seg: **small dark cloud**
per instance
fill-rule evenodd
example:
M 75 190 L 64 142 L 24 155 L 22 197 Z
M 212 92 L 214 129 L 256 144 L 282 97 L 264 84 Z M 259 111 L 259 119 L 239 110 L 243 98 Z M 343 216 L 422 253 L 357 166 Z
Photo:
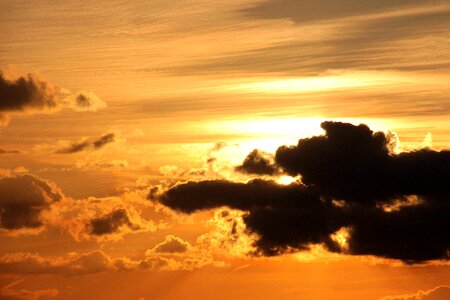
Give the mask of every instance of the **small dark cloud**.
M 22 151 L 11 149 L 13 150 L 8 149 L 4 149 L 0 148 L 0 155 L 3 154 L 20 154 L 21 152 Z
M 40 215 L 43 210 L 48 209 L 53 202 L 59 201 L 62 197 L 61 192 L 50 183 L 32 175 L 22 175 L 24 176 L 5 177 L 0 179 L 0 228 L 11 230 L 26 228 L 37 228 L 42 226 L 41 216 Z
M 87 111 L 93 112 L 99 109 L 106 107 L 106 103 L 101 100 L 98 96 L 91 92 L 84 91 L 77 94 L 69 97 L 65 100 L 68 106 L 74 110 L 82 112 Z
M 135 225 L 131 222 L 127 212 L 125 209 L 117 209 L 105 215 L 91 220 L 90 222 L 91 234 L 96 235 L 102 235 L 111 234 L 117 232 L 121 226 L 127 226 L 132 229 L 137 229 Z
M 448 200 L 450 196 L 448 181 L 450 177 L 450 152 L 425 149 L 397 154 L 392 152 L 392 135 L 372 131 L 368 126 L 336 122 L 323 122 L 322 127 L 325 131 L 325 135 L 301 139 L 296 146 L 281 146 L 275 154 L 275 165 L 291 176 L 301 176 L 303 182 L 280 186 L 277 182 L 258 179 L 243 183 L 220 180 L 190 182 L 174 186 L 159 197 L 161 203 L 176 210 L 187 213 L 226 206 L 245 211 L 244 221 L 249 231 L 257 234 L 259 238 L 256 242 L 257 252 L 264 255 L 275 255 L 296 249 L 306 249 L 313 244 L 321 244 L 330 251 L 339 252 L 355 255 L 371 255 L 402 260 L 407 263 L 416 263 L 436 259 L 448 259 L 450 251 L 450 206 Z M 337 243 L 332 235 L 341 229 L 347 230 L 349 235 L 345 247 Z
M 191 245 L 186 241 L 178 237 L 171 235 L 167 235 L 169 236 L 166 236 L 165 240 L 146 252 L 146 255 L 153 254 L 173 254 L 184 253 L 188 251 L 191 247 Z
M 217 152 L 224 148 L 228 146 L 228 143 L 223 141 L 222 141 L 215 143 L 215 144 L 211 150 L 213 152 Z
M 273 163 L 273 156 L 269 153 L 264 152 L 256 149 L 249 153 L 241 165 L 236 167 L 235 170 L 239 172 L 250 174 L 265 175 L 275 175 L 279 173 L 278 167 Z
M 96 139 L 91 139 L 87 140 L 85 139 L 81 141 L 73 143 L 69 146 L 55 151 L 55 153 L 62 154 L 71 154 L 80 152 L 89 149 L 99 149 L 110 143 L 113 143 L 116 139 L 116 134 L 114 133 L 107 133 Z
M 60 149 L 56 151 L 55 152 L 55 153 L 62 154 L 70 154 L 80 152 L 90 147 L 91 146 L 91 142 L 85 141 L 80 141 L 82 142 L 77 142 L 65 148 Z
M 116 133 L 108 133 L 93 141 L 92 143 L 95 149 L 101 148 L 107 144 L 110 143 L 114 142 L 116 137 L 115 134 Z

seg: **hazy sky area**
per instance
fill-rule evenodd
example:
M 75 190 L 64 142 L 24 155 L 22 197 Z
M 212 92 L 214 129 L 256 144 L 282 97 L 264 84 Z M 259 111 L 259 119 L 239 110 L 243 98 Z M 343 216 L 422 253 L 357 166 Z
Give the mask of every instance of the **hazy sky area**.
M 65 1 L 0 0 L 0 243 L 0 299 L 391 299 L 450 299 L 450 203 L 450 47 L 450 2 L 446 0 L 234 0 L 222 1 L 200 0 Z

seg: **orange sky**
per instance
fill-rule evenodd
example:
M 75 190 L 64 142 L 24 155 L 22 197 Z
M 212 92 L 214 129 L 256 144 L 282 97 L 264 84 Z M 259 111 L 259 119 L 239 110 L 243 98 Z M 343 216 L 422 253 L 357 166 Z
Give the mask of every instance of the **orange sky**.
M 286 173 L 263 176 L 244 174 L 235 169 L 254 148 L 273 154 L 280 145 L 295 145 L 299 139 L 325 134 L 320 124 L 327 120 L 367 125 L 372 129 L 400 139 L 391 155 L 425 148 L 440 151 L 450 148 L 450 3 L 446 0 L 348 0 L 344 1 L 264 0 L 173 0 L 47 1 L 4 0 L 0 2 L 0 210 L 0 299 L 449 299 L 450 273 L 448 257 L 410 265 L 398 260 L 375 256 L 330 253 L 324 245 L 311 245 L 311 250 L 270 257 L 252 257 L 258 235 L 247 228 L 245 212 L 233 207 L 216 207 L 191 214 L 179 213 L 154 200 L 175 185 L 189 181 L 224 180 L 243 183 L 255 178 L 272 179 L 280 184 L 303 184 Z

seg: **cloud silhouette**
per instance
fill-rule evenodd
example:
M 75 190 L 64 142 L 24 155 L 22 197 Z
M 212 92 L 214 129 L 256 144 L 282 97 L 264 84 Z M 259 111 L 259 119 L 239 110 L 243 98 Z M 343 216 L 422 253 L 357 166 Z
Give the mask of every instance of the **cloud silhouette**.
M 93 112 L 106 107 L 106 103 L 93 93 L 88 91 L 84 91 L 75 95 L 69 96 L 65 101 L 67 106 L 76 111 L 83 112 Z
M 48 112 L 54 111 L 59 109 L 60 89 L 48 82 L 41 80 L 30 74 L 20 77 L 15 80 L 9 80 L 4 77 L 3 73 L 0 72 L 0 114 L 2 117 L 4 123 L 8 122 L 10 113 L 25 112 L 29 113 Z
M 7 230 L 12 230 L 28 228 L 37 228 L 43 225 L 41 218 L 41 212 L 49 208 L 51 204 L 60 200 L 63 196 L 61 192 L 51 183 L 31 175 L 24 175 L 20 176 L 4 177 L 0 179 L 0 228 Z
M 12 80 L 6 78 L 0 70 L 0 123 L 5 126 L 9 121 L 11 114 L 15 114 L 24 113 L 28 114 L 45 113 L 52 113 L 60 111 L 64 106 L 76 111 L 95 111 L 107 105 L 97 96 L 93 92 L 85 91 L 73 95 L 68 91 L 59 87 L 32 74 L 25 75 Z
M 116 134 L 114 133 L 106 133 L 98 138 L 89 140 L 87 139 L 83 139 L 77 142 L 72 143 L 70 146 L 59 149 L 55 151 L 55 153 L 60 154 L 71 154 L 80 152 L 89 149 L 99 149 L 110 143 L 113 143 L 116 139 Z
M 273 158 L 270 154 L 256 149 L 249 153 L 241 165 L 236 167 L 235 170 L 239 172 L 250 174 L 265 175 L 276 175 L 279 171 L 277 166 L 272 162 Z
M 390 152 L 392 142 L 387 135 L 381 132 L 373 132 L 365 125 L 355 125 L 337 122 L 323 122 L 322 127 L 325 131 L 325 135 L 300 140 L 296 146 L 281 146 L 276 152 L 275 161 L 285 172 L 292 176 L 301 175 L 304 184 L 316 186 L 325 193 L 335 198 L 360 203 L 372 204 L 378 201 L 387 201 L 406 195 L 415 195 L 426 196 L 429 201 L 445 201 L 450 194 L 447 180 L 450 176 L 450 151 L 435 151 L 426 149 L 410 152 L 404 152 L 397 155 Z
M 0 155 L 3 154 L 20 154 L 21 152 L 21 151 L 13 149 L 4 149 L 0 148 Z
M 121 226 L 126 226 L 132 229 L 138 229 L 139 227 L 135 225 L 131 222 L 127 212 L 125 209 L 117 209 L 101 217 L 95 218 L 90 221 L 91 234 L 98 235 L 102 235 L 114 233 L 118 231 Z
M 413 263 L 436 259 L 449 259 L 450 237 L 446 233 L 450 228 L 449 188 L 447 182 L 450 175 L 450 152 L 426 149 L 395 154 L 391 151 L 393 142 L 389 136 L 381 132 L 373 132 L 366 126 L 335 122 L 323 122 L 322 126 L 326 135 L 300 139 L 297 146 L 280 146 L 275 155 L 275 164 L 290 176 L 301 176 L 302 182 L 289 185 L 280 185 L 273 181 L 257 179 L 245 183 L 217 180 L 191 182 L 175 185 L 159 197 L 160 202 L 176 210 L 187 213 L 224 206 L 245 211 L 244 221 L 249 231 L 260 236 L 256 243 L 258 253 L 264 255 L 275 255 L 294 250 L 306 249 L 315 244 L 321 244 L 330 251 L 358 255 L 371 255 L 402 260 L 407 263 Z M 332 237 L 339 231 L 344 229 L 349 233 L 343 246 Z

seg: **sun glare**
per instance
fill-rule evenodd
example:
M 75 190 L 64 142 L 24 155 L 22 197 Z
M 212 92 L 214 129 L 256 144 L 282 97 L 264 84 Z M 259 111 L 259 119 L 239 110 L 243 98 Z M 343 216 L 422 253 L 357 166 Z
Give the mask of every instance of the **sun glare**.
M 285 176 L 281 176 L 277 179 L 277 183 L 278 183 L 282 185 L 288 185 L 293 183 L 297 181 L 297 178 L 295 177 L 287 176 L 283 175 Z

